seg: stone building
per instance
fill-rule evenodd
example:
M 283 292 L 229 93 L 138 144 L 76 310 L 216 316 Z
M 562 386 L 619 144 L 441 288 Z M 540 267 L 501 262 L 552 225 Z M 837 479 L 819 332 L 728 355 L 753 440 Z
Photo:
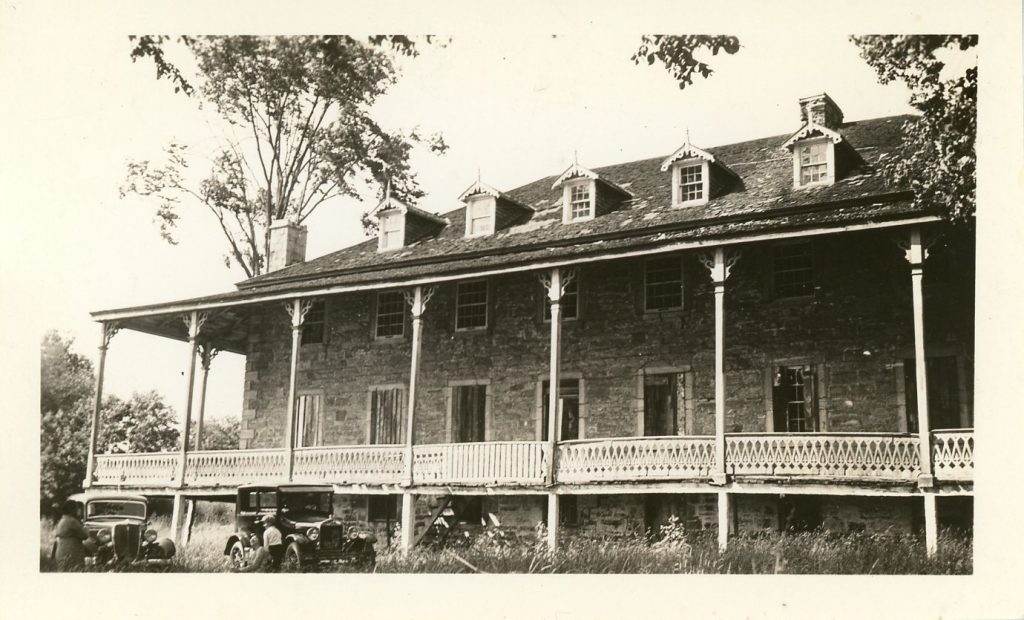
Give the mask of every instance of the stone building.
M 970 524 L 973 468 L 973 252 L 968 244 L 946 243 L 941 216 L 913 206 L 911 190 L 883 177 L 878 163 L 898 153 L 904 116 L 849 122 L 827 94 L 800 99 L 796 132 L 708 149 L 686 142 L 669 156 L 592 169 L 579 166 L 506 192 L 477 181 L 458 197 L 464 207 L 438 215 L 387 197 L 372 213 L 379 225 L 378 237 L 307 262 L 304 228 L 284 221 L 272 226 L 270 271 L 222 295 L 93 313 L 104 326 L 104 347 L 116 327 L 187 341 L 204 369 L 214 349 L 246 355 L 241 451 L 214 454 L 187 446 L 180 454 L 90 457 L 89 481 L 186 499 L 230 493 L 233 485 L 266 480 L 333 484 L 340 515 L 389 527 L 402 523 L 402 545 L 413 546 L 435 521 L 463 527 L 530 530 L 544 521 L 552 546 L 559 537 L 653 532 L 674 515 L 688 528 L 715 528 L 723 545 L 733 533 L 821 526 L 833 531 L 922 530 L 933 550 L 939 524 Z

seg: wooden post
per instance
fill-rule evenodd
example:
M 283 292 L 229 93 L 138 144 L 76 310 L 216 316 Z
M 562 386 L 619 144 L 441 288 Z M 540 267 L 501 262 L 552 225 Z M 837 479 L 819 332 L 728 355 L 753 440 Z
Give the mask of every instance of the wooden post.
M 730 497 L 726 491 L 722 490 L 717 492 L 718 498 L 718 541 L 719 549 L 724 551 L 727 547 L 729 536 Z
M 303 320 L 311 305 L 311 301 L 304 301 L 300 299 L 296 299 L 285 305 L 291 319 L 292 339 L 290 366 L 288 400 L 286 410 L 285 446 L 287 467 L 286 474 L 286 480 L 291 481 L 293 477 L 294 465 L 294 442 L 295 408 L 297 373 Z
M 911 275 L 915 348 L 915 364 L 919 446 L 921 471 L 918 480 L 920 488 L 931 488 L 934 484 L 931 461 L 931 445 L 928 399 L 924 325 L 923 292 L 922 288 L 923 270 L 923 263 L 927 256 L 927 250 L 923 246 L 919 227 L 914 227 L 910 230 L 909 244 L 906 248 L 906 257 L 911 266 Z
M 91 422 L 89 450 L 87 464 L 87 471 L 83 484 L 83 488 L 87 489 L 91 487 L 94 479 L 95 457 L 98 439 L 100 417 L 102 410 L 102 403 L 105 361 L 110 340 L 118 329 L 114 323 L 101 323 L 101 343 L 99 347 L 99 353 L 97 367 L 97 375 L 95 389 L 95 398 Z
M 401 521 L 401 553 L 408 554 L 412 547 L 412 542 L 414 539 L 415 519 L 414 508 L 414 495 L 409 492 L 404 492 L 402 496 Z M 431 524 L 427 523 L 428 529 Z
M 433 289 L 424 292 L 421 286 L 416 286 L 411 294 L 405 293 L 406 301 L 411 305 L 412 335 L 411 360 L 407 410 L 405 468 L 406 472 L 405 479 L 406 486 L 413 486 L 413 475 L 415 420 L 415 411 L 417 396 L 417 385 L 422 345 L 422 318 L 427 303 L 433 294 Z
M 934 556 L 937 551 L 937 523 L 936 494 L 929 492 L 923 493 L 924 509 L 924 519 L 926 547 L 926 552 L 929 557 Z
M 739 258 L 739 254 L 732 254 L 727 257 L 724 248 L 719 247 L 714 249 L 713 256 L 701 256 L 702 263 L 709 269 L 714 286 L 715 304 L 715 465 L 711 475 L 711 483 L 715 485 L 724 485 L 727 480 L 726 474 L 725 413 L 726 406 L 725 398 L 724 351 L 724 303 L 725 283 L 732 267 Z
M 205 405 L 207 392 L 208 376 L 211 362 L 217 351 L 207 344 L 201 347 L 200 357 L 201 365 L 203 372 L 201 384 L 198 414 L 197 419 L 195 443 L 194 449 L 198 451 L 202 449 L 202 445 L 204 422 Z
M 559 507 L 559 495 L 553 492 L 548 493 L 547 546 L 550 552 L 556 551 L 558 546 L 558 533 L 560 516 Z
M 547 462 L 546 481 L 548 485 L 555 484 L 555 462 L 558 438 L 560 427 L 558 423 L 558 407 L 560 388 L 561 343 L 560 302 L 563 286 L 560 267 L 551 269 L 550 280 L 546 282 L 550 304 L 550 353 L 547 433 L 549 457 Z M 549 522 L 549 542 L 553 536 L 552 531 L 557 529 L 557 522 L 552 526 Z M 549 507 L 553 504 L 549 497 Z
M 187 466 L 188 440 L 190 429 L 193 401 L 197 351 L 198 353 L 198 336 L 202 326 L 206 319 L 206 314 L 194 311 L 182 318 L 188 330 L 189 346 L 189 359 L 187 381 L 187 393 L 185 415 L 182 432 L 182 437 L 178 478 L 178 487 L 184 487 Z
M 183 538 L 183 545 L 187 545 L 191 538 L 192 529 L 195 518 L 195 508 L 196 500 L 192 499 L 185 499 L 185 514 Z
M 171 520 L 171 537 L 176 546 L 181 547 L 181 539 L 182 503 L 183 497 L 181 493 L 176 493 L 173 497 L 172 513 Z

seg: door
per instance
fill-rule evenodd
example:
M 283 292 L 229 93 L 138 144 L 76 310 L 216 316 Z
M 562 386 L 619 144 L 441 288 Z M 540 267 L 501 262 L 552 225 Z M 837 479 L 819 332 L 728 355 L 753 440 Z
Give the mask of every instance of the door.
M 563 411 L 559 441 L 579 439 L 580 379 L 562 379 L 560 383 L 559 397 L 563 402 Z M 542 440 L 548 440 L 550 382 L 544 380 L 542 394 L 543 419 L 542 432 Z
M 455 442 L 463 443 L 468 442 L 485 442 L 486 406 L 486 385 L 462 385 L 453 387 L 452 396 L 453 434 Z
M 677 435 L 678 431 L 677 417 L 678 403 L 677 389 L 679 384 L 678 374 L 657 374 L 644 376 L 644 436 L 672 436 Z
M 773 383 L 773 431 L 789 433 L 812 432 L 817 431 L 817 417 L 815 393 L 816 377 L 812 366 L 808 365 L 798 366 L 779 366 L 776 370 Z

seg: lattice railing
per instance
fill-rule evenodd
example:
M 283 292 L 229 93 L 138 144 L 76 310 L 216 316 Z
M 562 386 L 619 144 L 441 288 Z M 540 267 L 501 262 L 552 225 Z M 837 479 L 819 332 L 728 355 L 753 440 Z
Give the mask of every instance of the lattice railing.
M 828 478 L 914 480 L 920 472 L 919 446 L 916 437 L 908 434 L 886 433 L 811 433 L 801 434 L 746 433 L 726 435 L 726 456 L 727 472 L 735 475 L 808 476 Z
M 714 465 L 714 437 L 645 437 L 571 441 L 560 443 L 559 448 L 556 478 L 559 482 L 572 483 L 690 479 L 698 479 L 708 477 Z
M 548 451 L 546 442 L 494 442 L 439 444 L 426 444 L 414 446 L 413 476 L 415 484 L 543 484 L 547 465 Z
M 101 485 L 164 486 L 176 481 L 181 454 L 174 452 L 159 452 L 161 453 L 96 455 L 93 484 Z
M 187 454 L 186 485 L 211 486 L 229 486 L 249 483 L 272 482 L 283 480 L 287 475 L 287 452 L 283 449 L 262 449 L 258 450 L 232 450 L 191 452 Z
M 937 430 L 932 432 L 931 442 L 934 476 L 941 480 L 973 480 L 974 464 L 973 458 L 974 446 L 973 429 L 952 429 L 950 430 Z
M 397 484 L 402 481 L 405 468 L 405 447 L 399 443 L 388 445 L 372 445 L 302 448 L 295 450 L 294 480 L 299 481 L 346 484 Z

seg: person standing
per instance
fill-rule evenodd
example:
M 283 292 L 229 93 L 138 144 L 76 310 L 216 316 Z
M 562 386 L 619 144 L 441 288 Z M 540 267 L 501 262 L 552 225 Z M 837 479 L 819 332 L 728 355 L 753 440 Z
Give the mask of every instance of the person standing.
M 79 504 L 72 500 L 66 500 L 62 506 L 62 516 L 54 531 L 55 541 L 54 557 L 58 571 L 67 572 L 83 570 L 85 566 L 86 548 L 84 542 L 90 538 L 90 534 L 80 520 L 80 511 Z
M 265 515 L 262 521 L 264 525 L 263 538 L 263 544 L 270 556 L 270 560 L 271 570 L 279 570 L 282 562 L 285 550 L 282 533 L 278 528 L 276 524 L 276 518 L 272 515 Z

